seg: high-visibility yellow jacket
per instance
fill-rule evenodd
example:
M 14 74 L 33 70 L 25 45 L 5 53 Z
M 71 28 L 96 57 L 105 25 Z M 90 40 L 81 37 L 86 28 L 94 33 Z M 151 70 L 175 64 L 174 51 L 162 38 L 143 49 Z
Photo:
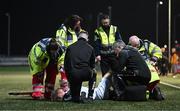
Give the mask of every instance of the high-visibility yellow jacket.
M 159 83 L 160 80 L 159 75 L 156 69 L 155 70 L 155 66 L 154 68 L 149 61 L 146 61 L 146 65 L 147 64 L 149 69 L 151 73 L 151 78 L 149 83 L 154 83 L 152 82 L 158 81 Z
M 100 52 L 102 54 L 108 54 L 113 52 L 112 47 L 113 44 L 116 40 L 115 41 L 116 37 L 115 39 L 115 34 L 117 30 L 117 27 L 112 25 L 110 26 L 109 35 L 106 34 L 106 33 L 101 26 L 95 30 L 95 33 L 99 36 L 95 36 L 95 41 L 98 39 L 100 39 L 101 43 L 101 47 Z
M 160 47 L 153 43 L 147 40 L 142 41 L 140 42 L 141 44 L 139 50 L 139 51 L 145 60 L 148 60 L 146 59 L 157 61 L 157 59 L 161 59 L 162 57 L 162 53 Z
M 77 36 L 81 31 L 85 31 L 83 29 L 79 29 L 81 30 L 77 33 L 69 27 L 68 28 L 64 25 L 62 23 L 62 27 L 61 25 L 60 29 L 57 30 L 56 34 L 56 38 L 60 39 L 59 40 L 62 44 L 62 45 L 65 49 L 70 45 L 78 40 Z
M 30 73 L 33 75 L 39 72 L 42 72 L 48 65 L 50 61 L 50 57 L 47 52 L 46 49 L 46 47 L 49 43 L 51 39 L 52 38 L 45 38 L 41 40 L 34 45 L 33 46 L 29 53 L 28 57 L 28 61 L 30 68 Z M 58 70 L 61 65 L 62 64 L 63 64 L 64 59 L 63 55 L 64 56 L 62 48 L 60 48 L 58 52 L 59 52 L 57 60 L 57 69 L 58 67 Z

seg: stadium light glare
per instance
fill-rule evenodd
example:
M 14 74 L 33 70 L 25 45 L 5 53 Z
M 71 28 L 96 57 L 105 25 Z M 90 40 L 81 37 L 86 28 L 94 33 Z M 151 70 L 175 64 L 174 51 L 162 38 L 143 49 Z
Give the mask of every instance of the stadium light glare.
M 159 4 L 162 5 L 163 5 L 163 1 L 159 1 Z

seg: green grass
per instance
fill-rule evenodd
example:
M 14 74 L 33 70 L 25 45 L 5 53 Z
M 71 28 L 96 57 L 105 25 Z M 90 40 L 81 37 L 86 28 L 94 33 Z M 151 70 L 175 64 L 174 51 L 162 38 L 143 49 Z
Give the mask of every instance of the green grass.
M 180 108 L 180 90 L 166 86 L 162 85 L 160 85 L 161 89 L 164 93 L 166 97 L 166 100 L 162 101 L 158 101 L 150 100 L 144 102 L 126 101 L 117 101 L 103 100 L 95 101 L 91 103 L 82 104 L 78 104 L 69 102 L 54 102 L 41 100 L 41 101 L 36 100 L 32 100 L 31 97 L 25 96 L 10 96 L 9 97 L 8 92 L 13 91 L 31 91 L 31 76 L 28 71 L 29 70 L 15 70 L 18 68 L 16 68 L 12 70 L 0 70 L 0 110 L 79 110 L 129 110 L 168 110 L 166 111 L 173 110 L 179 110 Z M 165 77 L 161 80 L 168 80 Z M 167 77 L 168 79 L 172 79 L 171 77 Z M 180 78 L 179 79 L 175 82 L 179 82 Z M 58 86 L 57 84 L 56 87 Z
M 161 81 L 175 85 L 180 87 L 180 74 L 178 74 L 177 73 L 176 78 L 173 78 L 171 74 L 167 76 L 162 76 L 161 79 Z

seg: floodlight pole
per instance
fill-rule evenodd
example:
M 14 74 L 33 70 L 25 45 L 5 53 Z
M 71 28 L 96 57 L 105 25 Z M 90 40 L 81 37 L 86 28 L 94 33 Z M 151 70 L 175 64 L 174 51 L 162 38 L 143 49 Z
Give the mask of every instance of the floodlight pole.
M 159 1 L 156 1 L 156 43 L 158 46 L 158 42 L 159 30 L 159 19 L 158 21 L 159 17 Z
M 161 1 L 157 0 L 156 3 L 156 43 L 158 46 L 159 36 L 159 6 L 162 5 L 163 5 L 163 1 Z
M 169 46 L 168 50 L 169 48 L 168 53 L 169 60 L 170 62 L 171 54 L 171 0 L 169 0 L 168 3 L 168 48 Z

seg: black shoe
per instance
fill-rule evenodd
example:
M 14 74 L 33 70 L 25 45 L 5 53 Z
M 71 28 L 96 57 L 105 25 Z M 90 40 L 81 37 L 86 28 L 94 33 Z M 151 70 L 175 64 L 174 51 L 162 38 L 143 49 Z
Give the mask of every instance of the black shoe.
M 89 96 L 87 99 L 88 102 L 93 102 L 93 96 Z
M 86 98 L 80 101 L 83 101 L 83 103 L 92 103 L 93 102 L 93 98 Z
M 166 99 L 165 98 L 164 93 L 163 95 L 159 87 L 156 86 L 153 91 L 154 92 L 150 93 L 150 99 L 153 99 L 159 101 Z
M 86 92 L 81 92 L 80 97 L 82 100 L 86 98 Z

